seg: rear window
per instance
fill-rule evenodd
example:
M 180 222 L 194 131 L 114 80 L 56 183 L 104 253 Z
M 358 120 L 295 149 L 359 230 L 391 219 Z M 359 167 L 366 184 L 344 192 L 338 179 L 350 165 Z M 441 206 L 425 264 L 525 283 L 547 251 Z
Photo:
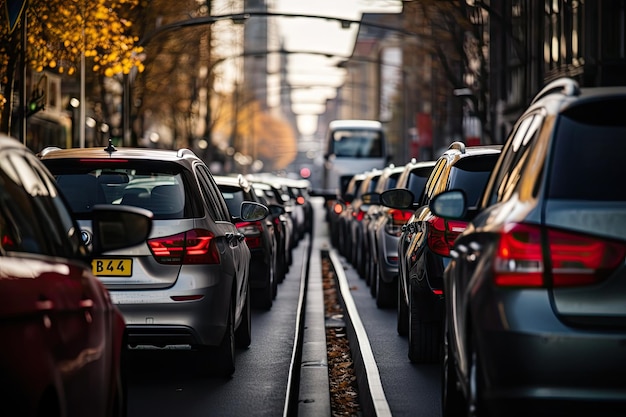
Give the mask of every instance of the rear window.
M 549 198 L 562 199 L 601 201 L 626 201 L 626 188 L 621 185 L 621 180 L 626 177 L 626 164 L 623 159 L 626 154 L 626 99 L 621 99 L 587 104 L 578 106 L 559 118 L 555 133 L 552 162 L 547 193 Z
M 106 166 L 83 164 L 78 166 L 65 162 L 65 164 L 56 162 L 46 164 L 56 179 L 59 188 L 68 202 L 72 210 L 78 218 L 88 218 L 93 206 L 99 204 L 129 205 L 144 208 L 153 212 L 155 219 L 176 219 L 188 217 L 192 217 L 191 213 L 186 213 L 187 200 L 185 190 L 183 175 L 180 168 L 176 165 L 158 164 L 139 167 L 134 162 L 131 167 L 128 163 L 112 164 Z
M 245 197 L 244 193 L 242 189 L 238 187 L 223 185 L 217 185 L 220 190 L 228 207 L 230 214 L 234 217 L 240 217 L 241 203 L 245 201 Z
M 432 168 L 427 169 L 419 169 L 411 171 L 406 188 L 412 192 L 414 196 L 414 202 L 419 202 L 421 199 Z
M 492 170 L 496 163 L 499 154 L 491 154 L 487 155 L 477 156 L 464 158 L 460 160 L 452 167 L 448 183 L 448 189 L 459 189 L 465 191 L 469 207 L 473 207 L 477 205 L 479 199 L 483 193 Z

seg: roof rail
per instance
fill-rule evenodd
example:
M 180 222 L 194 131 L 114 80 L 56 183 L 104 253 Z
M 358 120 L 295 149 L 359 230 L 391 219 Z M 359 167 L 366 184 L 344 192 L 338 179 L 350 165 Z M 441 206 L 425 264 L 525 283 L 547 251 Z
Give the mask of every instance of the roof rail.
M 196 156 L 194 152 L 191 150 L 187 148 L 182 148 L 177 151 L 177 157 L 182 157 L 186 155 L 191 156 Z
M 37 156 L 41 157 L 45 156 L 48 153 L 52 151 L 61 150 L 62 148 L 55 146 L 48 146 L 41 150 L 37 155 Z
M 451 143 L 448 149 L 454 149 L 460 151 L 461 153 L 465 153 L 466 149 L 466 147 L 464 143 L 460 141 L 455 141 Z
M 577 81 L 571 78 L 563 77 L 564 78 L 559 78 L 549 83 L 542 89 L 537 93 L 531 102 L 532 105 L 542 98 L 550 94 L 556 93 L 560 93 L 568 97 L 580 95 L 580 90 L 579 85 Z

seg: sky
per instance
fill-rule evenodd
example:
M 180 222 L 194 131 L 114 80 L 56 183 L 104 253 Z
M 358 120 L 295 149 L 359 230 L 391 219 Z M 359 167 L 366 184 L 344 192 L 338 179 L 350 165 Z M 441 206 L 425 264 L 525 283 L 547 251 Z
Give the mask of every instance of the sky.
M 306 54 L 292 54 L 288 55 L 289 63 L 290 83 L 296 86 L 311 85 L 311 87 L 294 90 L 292 94 L 293 108 L 298 115 L 298 127 L 301 134 L 306 135 L 313 134 L 317 126 L 317 115 L 323 112 L 323 105 L 327 98 L 333 98 L 336 92 L 335 87 L 341 84 L 344 71 L 336 67 L 337 62 L 351 55 L 358 28 L 354 23 L 349 29 L 343 29 L 339 22 L 332 20 L 299 18 L 278 18 L 280 36 L 284 43 L 284 48 L 289 51 L 308 51 L 336 55 L 330 59 L 322 55 Z M 335 17 L 350 20 L 360 20 L 362 12 L 395 13 L 401 11 L 401 2 L 392 0 L 274 0 L 269 2 L 271 12 Z

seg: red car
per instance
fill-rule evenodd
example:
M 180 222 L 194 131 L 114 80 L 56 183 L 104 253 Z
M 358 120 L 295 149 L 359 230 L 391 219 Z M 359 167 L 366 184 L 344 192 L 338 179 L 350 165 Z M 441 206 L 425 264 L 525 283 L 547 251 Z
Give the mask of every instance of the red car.
M 2 409 L 21 416 L 119 416 L 125 414 L 120 362 L 125 324 L 121 315 L 111 302 L 108 292 L 92 273 L 91 256 L 104 251 L 137 244 L 145 240 L 151 229 L 151 212 L 135 208 L 95 208 L 93 218 L 95 226 L 93 235 L 83 236 L 49 172 L 34 154 L 15 139 L 0 134 L 0 340 L 0 402 Z M 87 237 L 93 248 L 90 252 L 85 241 Z

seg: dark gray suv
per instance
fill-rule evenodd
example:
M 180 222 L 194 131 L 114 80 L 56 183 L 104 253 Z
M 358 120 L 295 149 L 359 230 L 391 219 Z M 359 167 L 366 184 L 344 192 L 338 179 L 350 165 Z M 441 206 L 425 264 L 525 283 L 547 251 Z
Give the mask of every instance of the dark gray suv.
M 235 226 L 223 197 L 205 163 L 189 149 L 174 150 L 119 148 L 44 149 L 39 156 L 56 178 L 59 187 L 68 201 L 84 233 L 91 235 L 91 210 L 95 204 L 130 205 L 145 208 L 154 213 L 152 234 L 142 244 L 123 250 L 107 252 L 92 262 L 93 271 L 109 290 L 112 299 L 124 315 L 129 346 L 141 348 L 174 346 L 206 351 L 206 360 L 211 359 L 219 373 L 232 374 L 235 366 L 235 345 L 247 347 L 251 341 L 249 277 L 250 252 L 243 235 Z M 267 215 L 267 208 L 257 203 L 245 202 L 241 206 L 241 218 L 250 221 L 260 220 Z
M 581 89 L 573 79 L 559 79 L 549 84 L 539 93 L 516 123 L 505 144 L 472 221 L 455 242 L 451 252 L 452 259 L 443 276 L 446 310 L 443 370 L 443 415 L 623 415 L 626 411 L 626 343 L 626 188 L 620 183 L 626 176 L 626 87 Z M 460 218 L 468 208 L 464 192 L 457 190 L 438 195 L 430 204 L 434 213 L 448 218 Z

